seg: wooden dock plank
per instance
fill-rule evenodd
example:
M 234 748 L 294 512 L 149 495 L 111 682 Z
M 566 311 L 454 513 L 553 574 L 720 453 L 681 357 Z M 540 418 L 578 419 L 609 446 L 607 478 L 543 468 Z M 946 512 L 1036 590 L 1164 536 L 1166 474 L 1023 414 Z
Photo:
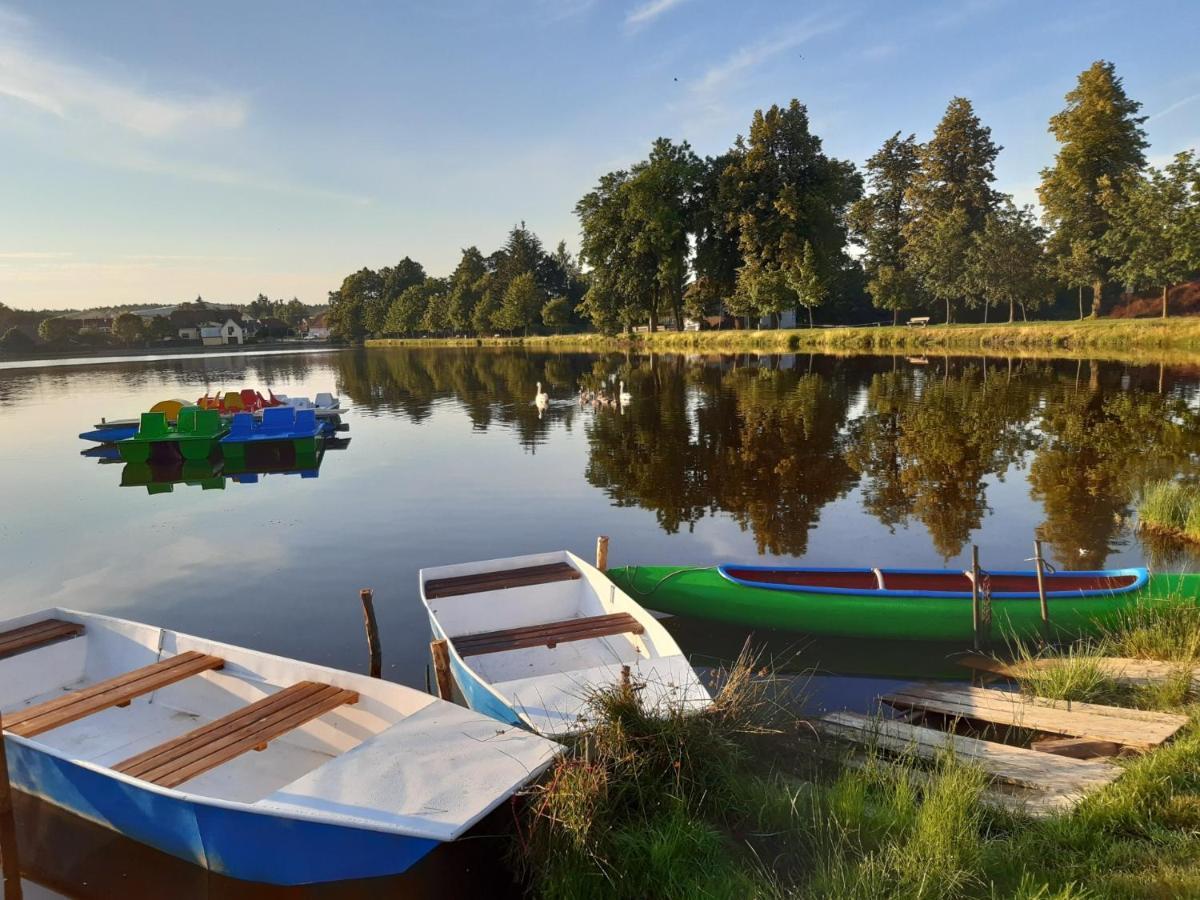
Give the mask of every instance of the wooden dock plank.
M 1193 690 L 1200 690 L 1200 667 L 1186 663 L 1118 657 L 1099 657 L 1094 661 L 1104 674 L 1118 683 L 1134 686 L 1144 686 L 1163 682 L 1175 677 L 1182 669 L 1190 669 Z M 1004 662 L 985 655 L 969 654 L 958 658 L 957 663 L 973 670 L 1016 680 L 1029 668 L 1049 669 L 1062 664 L 1060 660 L 1052 658 L 1037 659 L 1014 662 Z
M 577 618 L 530 626 L 465 635 L 449 638 L 460 656 L 477 655 L 542 646 L 552 647 L 559 643 L 605 637 L 625 633 L 642 634 L 645 628 L 629 613 L 615 613 L 606 615 Z
M 1044 698 L 1033 698 L 1013 692 L 958 685 L 940 685 L 928 684 L 903 688 L 882 697 L 885 703 L 906 709 L 918 709 L 950 716 L 1072 737 L 1086 737 L 1113 742 L 1141 750 L 1148 750 L 1166 741 L 1188 722 L 1186 716 L 1076 702 L 1055 701 Z
M 1106 760 L 1080 760 L 953 734 L 897 721 L 876 719 L 858 713 L 837 712 L 826 715 L 819 721 L 824 731 L 857 743 L 877 746 L 888 751 L 901 753 L 910 752 L 927 759 L 949 750 L 958 758 L 978 765 L 992 778 L 1005 783 L 1065 797 L 1064 803 L 1078 799 L 1087 791 L 1101 787 L 1115 780 L 1123 770 Z
M 434 599 L 563 581 L 581 579 L 581 573 L 566 562 L 550 564 L 430 580 L 424 584 L 425 597 Z
M 219 657 L 188 651 L 54 699 L 4 714 L 4 730 L 26 737 L 31 737 L 117 705 L 204 671 L 221 668 L 225 662 Z

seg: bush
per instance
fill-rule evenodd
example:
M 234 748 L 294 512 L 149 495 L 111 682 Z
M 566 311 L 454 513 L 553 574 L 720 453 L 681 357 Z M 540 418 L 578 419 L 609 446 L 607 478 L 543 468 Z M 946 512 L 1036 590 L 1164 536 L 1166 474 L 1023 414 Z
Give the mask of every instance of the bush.
M 11 326 L 0 338 L 0 351 L 11 353 L 27 352 L 35 348 L 36 344 L 33 338 L 17 326 Z

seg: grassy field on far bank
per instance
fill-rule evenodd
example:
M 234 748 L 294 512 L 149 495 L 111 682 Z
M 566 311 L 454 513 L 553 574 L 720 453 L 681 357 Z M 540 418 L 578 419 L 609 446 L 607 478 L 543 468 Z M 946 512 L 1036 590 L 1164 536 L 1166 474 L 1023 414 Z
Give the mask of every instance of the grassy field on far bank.
M 368 347 L 411 346 L 520 346 L 567 350 L 637 350 L 671 352 L 738 352 L 921 353 L 934 352 L 1101 357 L 1155 362 L 1167 356 L 1174 362 L 1200 361 L 1200 317 L 1168 319 L 1097 319 L 1022 323 L 934 325 L 924 328 L 877 326 L 751 331 L 747 330 L 641 333 L 610 336 L 594 333 L 504 338 L 378 339 L 365 341 Z

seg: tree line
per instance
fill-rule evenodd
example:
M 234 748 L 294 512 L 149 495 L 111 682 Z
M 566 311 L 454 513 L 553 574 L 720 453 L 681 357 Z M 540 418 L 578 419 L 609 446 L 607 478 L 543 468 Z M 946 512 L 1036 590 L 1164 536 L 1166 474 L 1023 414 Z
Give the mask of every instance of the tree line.
M 546 331 L 586 324 L 605 332 L 720 315 L 778 324 L 782 313 L 803 308 L 811 326 L 817 309 L 826 323 L 862 322 L 890 312 L 894 324 L 902 314 L 934 309 L 949 323 L 968 310 L 973 318 L 1037 314 L 1074 288 L 1081 317 L 1101 314 L 1114 288 L 1162 291 L 1164 317 L 1169 289 L 1200 271 L 1200 165 L 1193 151 L 1181 152 L 1163 167 L 1149 167 L 1141 104 L 1128 96 L 1113 64 L 1101 59 L 1083 71 L 1048 126 L 1059 147 L 1038 185 L 1042 216 L 993 187 L 999 147 L 967 98 L 954 97 L 927 142 L 896 132 L 862 166 L 827 155 L 800 101 L 754 112 L 747 134 L 722 155 L 700 158 L 686 141 L 655 140 L 646 159 L 603 176 L 574 206 L 581 226 L 581 256 L 574 260 L 562 244 L 550 255 L 523 225 L 513 229 L 504 247 L 487 257 L 468 247 L 450 278 L 433 278 L 407 256 L 394 268 L 358 271 L 329 296 L 336 334 L 355 341 L 365 336 Z

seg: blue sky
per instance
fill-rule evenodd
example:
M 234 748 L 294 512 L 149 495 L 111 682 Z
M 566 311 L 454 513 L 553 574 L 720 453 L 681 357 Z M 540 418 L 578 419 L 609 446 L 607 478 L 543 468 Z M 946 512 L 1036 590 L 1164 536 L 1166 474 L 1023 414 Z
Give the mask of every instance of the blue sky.
M 514 223 L 523 219 L 547 243 L 578 243 L 573 204 L 601 173 L 641 158 L 657 135 L 689 140 L 700 154 L 720 153 L 746 128 L 754 108 L 800 98 L 830 153 L 861 163 L 890 133 L 915 131 L 924 140 L 955 93 L 970 97 L 999 145 L 998 186 L 1027 203 L 1055 147 L 1045 125 L 1080 71 L 1098 57 L 1114 60 L 1130 94 L 1144 103 L 1153 162 L 1200 143 L 1200 67 L 1194 61 L 1200 2 L 961 0 L 957 2 L 728 3 L 717 0 L 526 0 L 419 3 L 217 2 L 0 2 L 0 167 L 5 215 L 0 218 L 0 302 L 51 308 L 205 298 L 244 303 L 260 292 L 321 303 L 347 272 L 412 255 L 434 274 L 447 274 L 464 246 L 493 250 Z

